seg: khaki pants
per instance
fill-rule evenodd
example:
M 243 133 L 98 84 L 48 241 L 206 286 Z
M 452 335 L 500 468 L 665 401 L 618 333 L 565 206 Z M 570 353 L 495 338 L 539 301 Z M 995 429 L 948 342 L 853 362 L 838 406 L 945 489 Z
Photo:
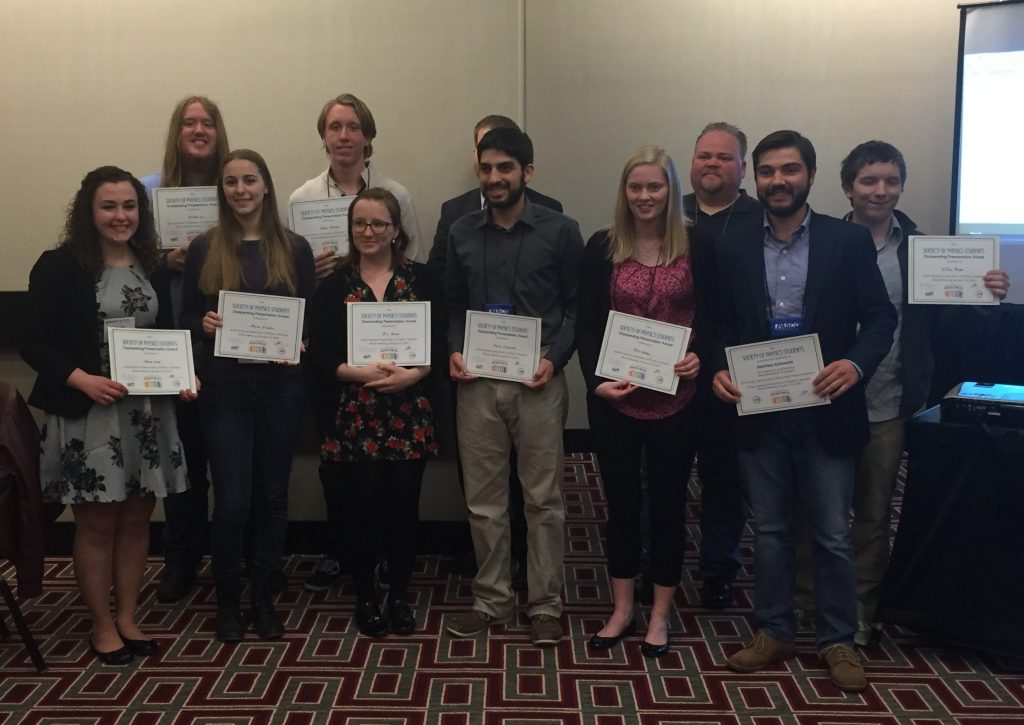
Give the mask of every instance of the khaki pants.
M 568 410 L 568 394 L 564 373 L 558 372 L 543 390 L 532 390 L 516 382 L 481 379 L 459 384 L 457 407 L 459 450 L 464 472 L 466 498 L 478 572 L 473 584 L 474 609 L 501 618 L 514 614 L 514 601 L 510 570 L 510 531 L 508 508 L 509 457 L 512 444 L 516 447 L 519 476 L 522 484 L 528 530 L 527 575 L 529 592 L 528 615 L 561 616 L 564 548 L 564 507 L 561 490 L 563 470 L 563 430 Z

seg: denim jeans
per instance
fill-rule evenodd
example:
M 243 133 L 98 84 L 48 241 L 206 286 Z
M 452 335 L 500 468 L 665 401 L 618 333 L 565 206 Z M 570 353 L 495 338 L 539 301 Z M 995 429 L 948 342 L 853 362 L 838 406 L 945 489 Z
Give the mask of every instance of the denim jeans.
M 214 499 L 211 538 L 213 574 L 217 583 L 237 580 L 240 575 L 246 525 L 251 517 L 253 525 L 252 567 L 260 572 L 279 569 L 287 528 L 289 478 L 298 435 L 305 409 L 305 396 L 301 376 L 289 371 L 271 379 L 218 382 L 205 385 L 200 396 L 203 415 L 203 428 L 211 470 Z
M 771 414 L 772 419 L 759 445 L 754 450 L 740 450 L 739 461 L 757 528 L 755 538 L 755 582 L 754 613 L 757 626 L 779 641 L 791 642 L 797 633 L 793 607 L 794 585 L 793 505 L 802 505 L 812 544 L 816 621 L 816 644 L 819 650 L 835 643 L 851 643 L 857 628 L 855 581 L 850 517 L 855 465 L 855 456 L 835 456 L 824 451 L 817 440 L 812 410 L 797 410 Z

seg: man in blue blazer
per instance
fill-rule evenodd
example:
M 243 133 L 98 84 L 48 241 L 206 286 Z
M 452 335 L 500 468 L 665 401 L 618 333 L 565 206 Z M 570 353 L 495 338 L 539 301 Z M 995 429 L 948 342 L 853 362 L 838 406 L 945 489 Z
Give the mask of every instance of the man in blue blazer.
M 813 382 L 814 392 L 831 404 L 740 417 L 735 428 L 741 472 L 757 527 L 755 543 L 755 635 L 752 642 L 729 658 L 730 669 L 752 672 L 795 654 L 793 504 L 798 500 L 811 529 L 816 599 L 816 646 L 835 683 L 847 692 L 866 688 L 866 677 L 852 644 L 857 625 L 852 543 L 849 520 L 856 457 L 869 437 L 863 386 L 891 346 L 897 318 L 877 266 L 871 236 L 863 227 L 812 212 L 806 203 L 816 170 L 816 154 L 810 141 L 795 131 L 777 131 L 764 138 L 751 153 L 758 197 L 765 210 L 764 216 L 725 235 L 716 249 L 720 298 L 717 310 L 714 393 L 724 401 L 737 404 L 743 392 L 730 379 L 724 348 L 799 334 L 818 334 L 824 366 Z

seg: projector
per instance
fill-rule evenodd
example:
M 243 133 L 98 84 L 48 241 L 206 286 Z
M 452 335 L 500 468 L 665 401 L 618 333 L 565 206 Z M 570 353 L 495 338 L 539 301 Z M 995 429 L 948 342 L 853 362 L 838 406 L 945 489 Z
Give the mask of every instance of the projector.
M 965 423 L 984 422 L 1003 426 L 1024 427 L 1024 386 L 994 383 L 962 382 L 948 392 L 939 406 L 943 420 Z

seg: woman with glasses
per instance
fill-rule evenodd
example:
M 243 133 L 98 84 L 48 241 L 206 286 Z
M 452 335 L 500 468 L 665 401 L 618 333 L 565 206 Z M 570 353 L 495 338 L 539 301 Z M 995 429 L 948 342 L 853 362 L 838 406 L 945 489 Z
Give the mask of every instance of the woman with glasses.
M 342 509 L 328 513 L 344 522 L 357 601 L 355 615 L 358 629 L 367 636 L 382 636 L 389 631 L 405 636 L 415 629 L 415 619 L 408 601 L 408 586 L 415 560 L 420 488 L 427 459 L 438 453 L 427 381 L 432 366 L 404 367 L 388 361 L 356 366 L 349 364 L 347 353 L 347 307 L 349 303 L 428 301 L 431 313 L 431 364 L 442 365 L 445 358 L 443 308 L 438 282 L 425 265 L 411 262 L 405 255 L 410 241 L 403 227 L 399 202 L 389 190 L 371 187 L 358 195 L 349 209 L 350 250 L 332 274 L 320 284 L 311 307 L 310 362 L 314 367 L 320 397 L 338 402 L 327 419 L 319 421 L 323 431 L 321 479 L 335 493 L 326 499 Z M 387 616 L 383 614 L 376 597 L 374 578 L 377 548 L 383 539 L 390 576 Z
M 186 259 L 181 321 L 197 341 L 197 363 L 203 383 L 202 426 L 210 463 L 214 501 L 211 535 L 212 565 L 217 594 L 216 636 L 223 642 L 240 641 L 245 634 L 240 612 L 240 583 L 245 527 L 251 517 L 253 524 L 254 551 L 251 559 L 253 625 L 262 639 L 277 639 L 283 635 L 283 626 L 273 606 L 270 581 L 280 570 L 287 525 L 288 484 L 305 402 L 300 366 L 267 363 L 257 364 L 213 355 L 215 335 L 224 322 L 217 310 L 220 290 L 310 298 L 314 288 L 314 264 L 311 250 L 306 240 L 285 230 L 279 218 L 273 182 L 264 159 L 254 151 L 242 149 L 228 153 L 217 178 L 219 224 L 193 241 Z

